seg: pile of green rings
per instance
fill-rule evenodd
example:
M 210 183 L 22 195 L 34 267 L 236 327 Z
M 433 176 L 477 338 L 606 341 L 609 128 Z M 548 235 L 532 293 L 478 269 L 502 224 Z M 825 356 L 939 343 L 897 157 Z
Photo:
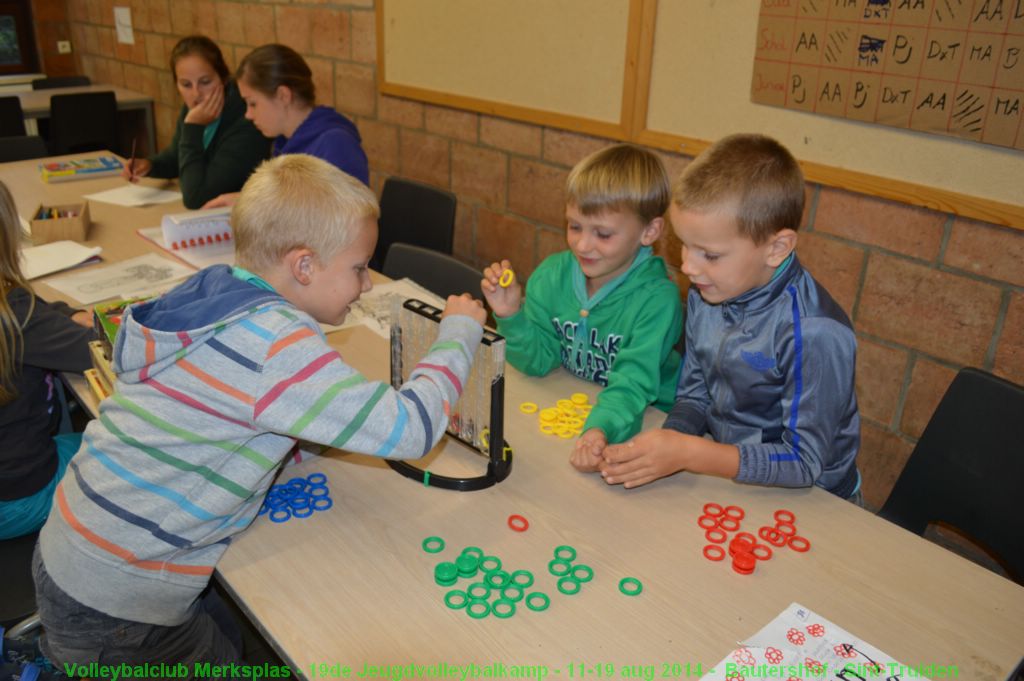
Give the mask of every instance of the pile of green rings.
M 591 581 L 594 576 L 594 571 L 590 566 L 580 563 L 573 564 L 577 556 L 576 548 L 566 545 L 562 545 L 555 548 L 554 557 L 548 564 L 548 569 L 551 574 L 558 578 L 557 587 L 560 592 L 566 595 L 574 595 L 580 592 L 583 584 Z
M 468 615 L 475 619 L 483 619 L 490 615 L 500 618 L 508 618 L 515 615 L 518 604 L 524 603 L 527 608 L 534 611 L 544 611 L 550 606 L 550 597 L 539 591 L 526 592 L 534 583 L 534 575 L 528 570 L 507 571 L 503 568 L 501 558 L 485 555 L 481 548 L 471 546 L 464 548 L 455 561 L 442 561 L 435 566 L 434 579 L 438 585 L 446 587 L 456 586 L 459 579 L 474 580 L 464 589 L 451 589 L 444 596 L 445 605 L 451 609 L 465 609 Z M 425 538 L 421 547 L 428 553 L 439 553 L 445 549 L 445 543 L 439 536 Z

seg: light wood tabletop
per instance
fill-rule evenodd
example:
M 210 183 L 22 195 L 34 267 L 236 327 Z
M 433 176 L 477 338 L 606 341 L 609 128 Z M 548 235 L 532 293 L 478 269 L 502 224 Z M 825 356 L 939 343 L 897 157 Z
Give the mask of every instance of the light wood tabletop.
M 522 414 L 517 405 L 528 400 L 547 407 L 577 391 L 594 397 L 598 388 L 559 371 L 540 379 L 507 369 L 505 437 L 515 453 L 511 476 L 499 485 L 477 492 L 447 491 L 412 482 L 373 457 L 336 451 L 285 469 L 280 480 L 321 471 L 327 476 L 333 507 L 307 518 L 274 524 L 264 515 L 233 542 L 217 569 L 218 578 L 286 661 L 307 677 L 331 676 L 346 664 L 357 677 L 366 665 L 544 665 L 550 678 L 577 679 L 583 664 L 591 681 L 610 668 L 619 679 L 628 665 L 653 666 L 654 678 L 698 678 L 697 666 L 711 667 L 795 600 L 907 665 L 956 666 L 960 679 L 1003 681 L 1024 653 L 1024 588 L 818 489 L 765 488 L 683 473 L 634 490 L 607 486 L 597 475 L 576 473 L 567 462 L 572 441 L 539 433 L 536 414 Z M 437 561 L 453 559 L 467 545 L 501 558 L 506 568 L 530 570 L 552 603 L 546 612 L 534 612 L 522 607 L 510 619 L 472 619 L 462 610 L 448 610 L 432 574 Z M 710 562 L 700 552 L 707 541 L 696 521 L 707 501 L 744 507 L 743 531 L 769 524 L 776 508 L 794 512 L 799 533 L 812 543 L 807 554 L 780 548 L 749 577 L 734 573 L 728 561 Z M 102 245 L 107 259 L 127 258 L 153 249 L 133 230 L 158 224 L 160 215 L 181 205 L 129 209 L 92 203 L 94 224 L 88 243 Z M 0 165 L 0 176 L 14 192 L 23 216 L 42 200 L 61 200 L 116 185 L 114 178 L 50 185 L 40 182 L 33 162 Z M 388 342 L 360 327 L 331 334 L 329 340 L 350 363 L 371 379 L 388 380 Z M 573 597 L 559 593 L 546 567 L 558 545 L 573 545 L 580 561 L 594 568 L 594 579 Z M 426 458 L 434 473 L 483 472 L 484 460 L 458 443 L 446 440 Z M 644 592 L 632 598 L 617 589 L 623 576 L 641 580 Z M 445 551 L 430 555 L 420 547 L 424 538 L 435 535 L 446 540 Z M 529 520 L 527 532 L 513 532 L 506 522 L 512 513 Z M 645 427 L 658 427 L 664 415 L 648 409 Z

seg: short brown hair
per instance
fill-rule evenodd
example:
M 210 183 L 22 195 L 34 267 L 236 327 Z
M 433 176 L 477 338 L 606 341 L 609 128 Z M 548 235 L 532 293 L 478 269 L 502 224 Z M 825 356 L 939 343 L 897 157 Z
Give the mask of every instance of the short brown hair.
M 211 39 L 201 35 L 193 35 L 181 39 L 173 48 L 169 59 L 172 76 L 176 79 L 176 64 L 182 57 L 194 55 L 201 57 L 215 70 L 223 82 L 227 83 L 230 78 L 230 72 L 226 64 L 220 49 Z
M 673 187 L 673 202 L 682 209 L 701 211 L 725 207 L 734 210 L 740 234 L 759 244 L 763 243 L 782 229 L 798 229 L 802 218 L 805 198 L 804 179 L 798 163 L 784 146 L 772 138 L 757 134 L 735 134 L 719 140 L 687 166 Z
M 231 219 L 238 265 L 259 274 L 277 265 L 287 253 L 298 248 L 309 248 L 320 262 L 326 262 L 354 241 L 357 235 L 356 223 L 365 218 L 375 219 L 380 215 L 376 197 L 366 185 L 327 162 L 306 154 L 284 154 L 261 164 L 247 180 L 232 210 Z
M 246 85 L 268 97 L 273 97 L 280 86 L 287 86 L 296 97 L 309 106 L 315 105 L 315 88 L 311 70 L 303 57 L 290 47 L 279 44 L 266 44 L 255 49 L 243 58 L 236 72 L 236 80 L 244 81 Z
M 628 144 L 617 144 L 592 153 L 577 164 L 569 174 L 566 187 L 567 202 L 576 206 L 582 214 L 589 216 L 606 211 L 628 211 L 638 216 L 646 225 L 656 218 L 663 216 L 669 205 L 669 181 L 662 161 L 650 151 Z

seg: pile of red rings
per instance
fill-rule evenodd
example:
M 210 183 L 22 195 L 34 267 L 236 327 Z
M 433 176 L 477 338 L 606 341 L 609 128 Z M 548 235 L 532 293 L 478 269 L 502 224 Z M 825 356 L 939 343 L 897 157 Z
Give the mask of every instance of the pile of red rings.
M 745 511 L 739 506 L 722 506 L 713 502 L 704 504 L 703 513 L 698 519 L 698 526 L 704 530 L 706 539 L 711 543 L 703 547 L 703 555 L 709 560 L 718 562 L 726 558 L 726 549 L 721 545 L 726 544 L 730 532 L 737 532 L 728 543 L 728 555 L 732 558 L 732 569 L 739 574 L 749 575 L 755 571 L 757 562 L 771 559 L 773 552 L 768 544 L 779 548 L 786 546 L 798 552 L 806 552 L 810 547 L 810 542 L 796 534 L 795 516 L 792 512 L 782 509 L 774 511 L 775 526 L 762 526 L 758 531 L 758 535 L 765 543 L 760 543 L 752 533 L 740 531 L 741 522 L 745 517 Z

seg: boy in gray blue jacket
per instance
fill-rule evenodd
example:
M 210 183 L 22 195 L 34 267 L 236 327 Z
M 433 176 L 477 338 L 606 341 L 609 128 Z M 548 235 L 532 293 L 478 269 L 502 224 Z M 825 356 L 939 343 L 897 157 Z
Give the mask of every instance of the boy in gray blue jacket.
M 766 136 L 742 134 L 721 139 L 691 163 L 674 186 L 670 218 L 682 245 L 682 273 L 690 279 L 685 337 L 686 349 L 676 402 L 662 430 L 644 432 L 626 443 L 606 448 L 601 471 L 607 483 L 635 487 L 683 470 L 732 478 L 739 482 L 792 487 L 816 486 L 859 503 L 860 480 L 855 461 L 859 445 L 859 418 L 854 386 L 856 341 L 850 320 L 828 293 L 801 265 L 794 252 L 804 204 L 804 182 L 798 163 L 782 145 Z

